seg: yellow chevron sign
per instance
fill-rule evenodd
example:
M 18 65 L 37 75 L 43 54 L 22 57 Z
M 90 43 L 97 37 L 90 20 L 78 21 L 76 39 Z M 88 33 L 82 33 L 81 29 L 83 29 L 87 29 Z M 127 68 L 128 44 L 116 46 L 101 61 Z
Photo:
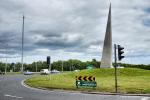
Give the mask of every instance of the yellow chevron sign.
M 93 76 L 76 76 L 76 81 L 95 81 L 95 77 Z

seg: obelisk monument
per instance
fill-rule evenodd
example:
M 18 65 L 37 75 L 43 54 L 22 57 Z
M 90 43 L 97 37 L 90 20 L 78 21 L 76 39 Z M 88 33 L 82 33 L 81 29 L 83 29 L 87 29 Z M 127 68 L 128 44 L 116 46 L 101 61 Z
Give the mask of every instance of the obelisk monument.
M 112 34 L 111 19 L 111 5 L 110 3 L 108 18 L 106 30 L 104 42 L 103 47 L 102 57 L 101 62 L 100 68 L 112 68 L 113 67 L 112 64 Z

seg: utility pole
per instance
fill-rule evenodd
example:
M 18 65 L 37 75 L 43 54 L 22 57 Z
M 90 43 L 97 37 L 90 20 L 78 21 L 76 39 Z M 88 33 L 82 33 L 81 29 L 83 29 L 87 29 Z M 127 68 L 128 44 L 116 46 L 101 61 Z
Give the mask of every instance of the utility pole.
M 7 53 L 7 48 L 8 44 L 6 44 L 5 53 L 6 60 L 5 67 L 5 75 L 7 72 L 7 55 L 6 57 Z
M 117 83 L 117 63 L 116 50 L 117 48 L 115 43 L 114 46 L 114 55 L 115 59 L 114 57 L 115 62 L 114 66 L 115 70 L 115 92 L 117 93 L 118 92 Z
M 62 73 L 63 71 L 63 59 L 62 61 Z
M 14 73 L 16 68 L 15 67 L 15 62 L 13 68 L 14 66 Z
M 7 58 L 6 56 L 6 60 L 5 69 L 5 75 L 7 72 Z
M 24 22 L 25 16 L 23 14 L 23 18 L 22 29 L 22 56 L 21 60 L 22 66 L 21 71 L 23 74 L 24 69 L 24 65 L 23 62 L 24 64 L 23 60 L 23 56 L 24 52 L 23 54 L 24 49 L 23 51 L 24 47 Z
M 37 71 L 37 62 L 35 62 L 36 68 L 36 73 Z

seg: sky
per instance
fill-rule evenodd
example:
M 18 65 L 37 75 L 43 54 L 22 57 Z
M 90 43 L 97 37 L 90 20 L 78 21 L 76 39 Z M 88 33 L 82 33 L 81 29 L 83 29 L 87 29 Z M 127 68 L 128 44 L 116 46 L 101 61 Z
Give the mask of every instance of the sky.
M 22 27 L 22 15 L 25 14 L 25 21 L 24 44 L 24 63 L 31 63 L 34 61 L 45 61 L 47 56 L 51 56 L 52 61 L 72 59 L 78 59 L 84 61 L 95 59 L 99 61 L 101 60 L 102 50 L 106 27 L 108 13 L 110 1 L 108 0 L 0 0 L 0 61 L 7 62 L 21 62 L 21 41 L 22 33 L 21 35 Z M 119 44 L 125 47 L 124 52 L 125 58 L 121 61 L 125 63 L 140 64 L 150 64 L 150 5 L 150 0 L 111 0 L 112 8 L 112 30 L 113 44 Z

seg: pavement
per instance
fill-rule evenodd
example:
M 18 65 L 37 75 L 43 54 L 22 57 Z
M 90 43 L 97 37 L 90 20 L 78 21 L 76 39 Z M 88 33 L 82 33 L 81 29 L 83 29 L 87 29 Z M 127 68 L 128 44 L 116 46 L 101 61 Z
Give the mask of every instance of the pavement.
M 36 89 L 25 86 L 22 83 L 23 80 L 28 78 L 32 76 L 16 75 L 11 75 L 5 76 L 7 75 L 1 75 L 0 78 L 0 100 L 150 100 L 150 97 L 144 96 L 131 96 L 115 95 L 111 95 L 93 94 L 88 94 L 76 92 L 62 91 L 58 91 L 56 90 L 52 91 Z

